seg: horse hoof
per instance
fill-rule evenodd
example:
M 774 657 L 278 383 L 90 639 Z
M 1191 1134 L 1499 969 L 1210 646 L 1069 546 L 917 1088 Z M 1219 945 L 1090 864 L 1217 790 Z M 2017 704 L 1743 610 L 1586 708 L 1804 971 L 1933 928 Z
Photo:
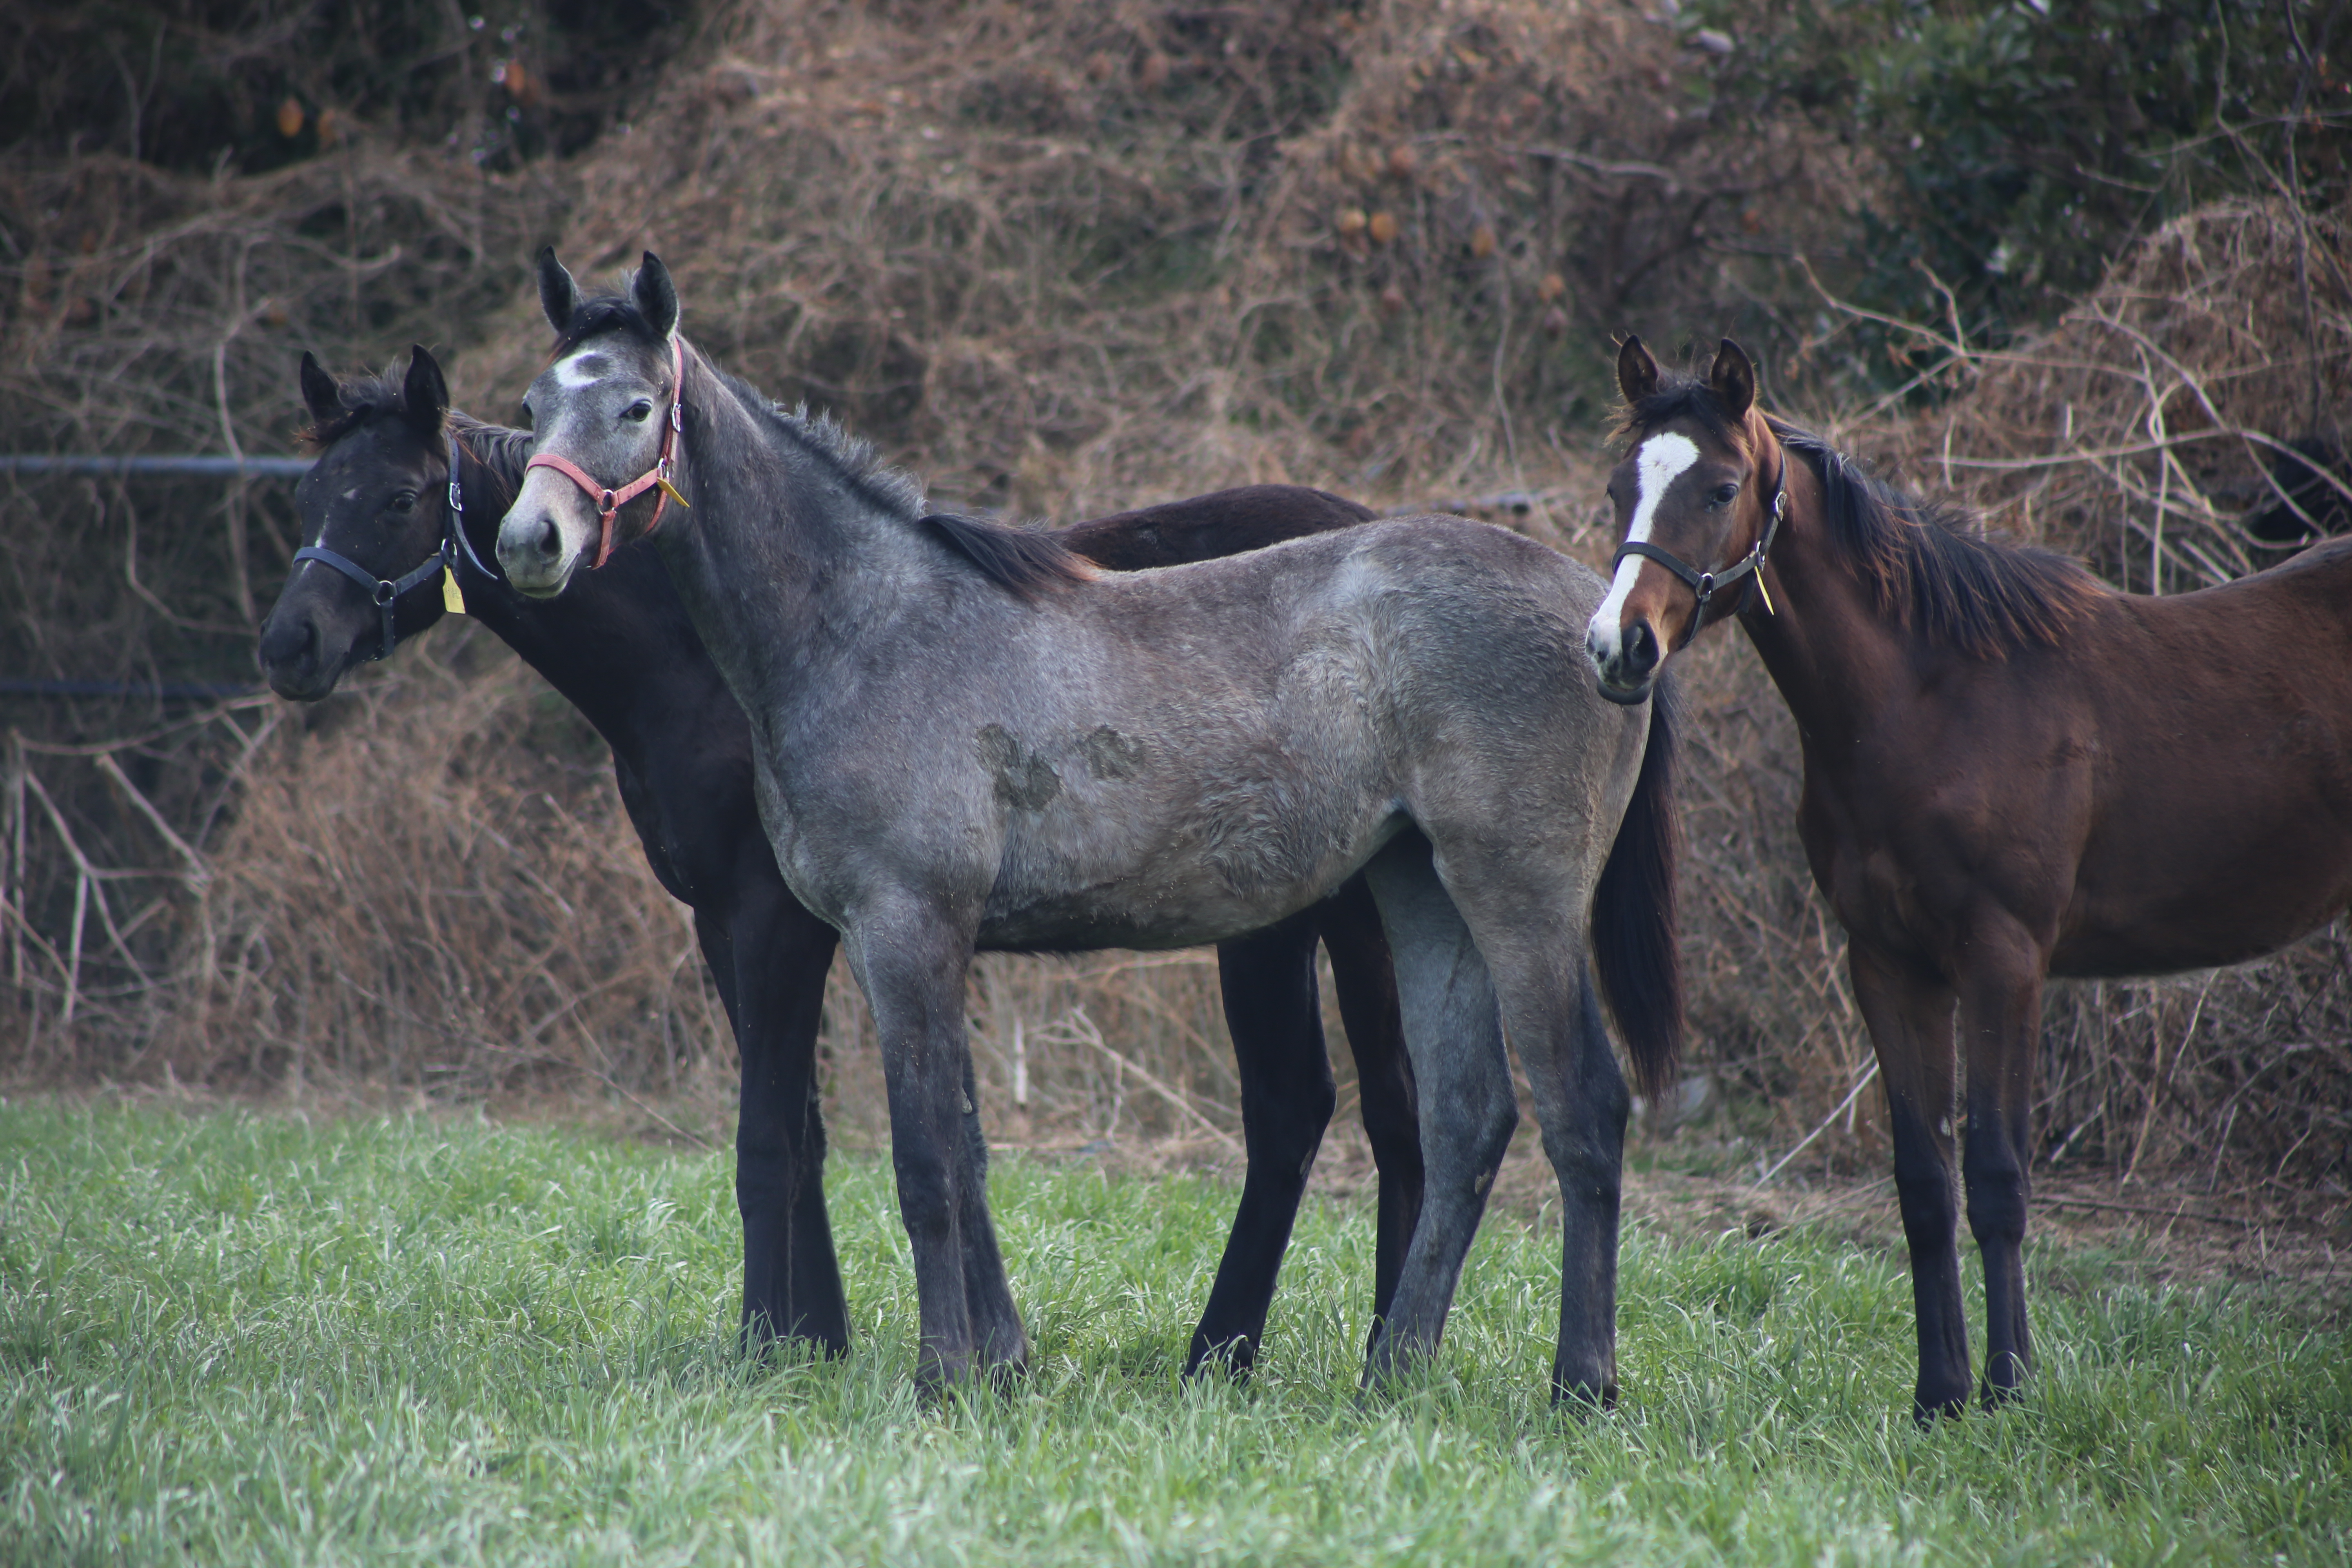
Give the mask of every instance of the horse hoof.
M 1967 1413 L 1969 1399 L 1965 1389 L 1957 1393 L 1921 1385 L 1915 1393 L 1913 1413 L 1915 1421 L 1924 1428 L 1932 1427 L 1939 1418 L 1956 1418 Z
M 1979 1385 L 1979 1399 L 1982 1408 L 1988 1412 L 1994 1412 L 2021 1399 L 2024 1392 L 2021 1384 L 2006 1386 L 1998 1385 L 1988 1381 Z
M 1581 1415 L 1600 1415 L 1613 1411 L 1618 1404 L 1619 1387 L 1613 1380 L 1596 1384 L 1581 1381 L 1565 1382 L 1555 1378 L 1552 1390 L 1552 1405 L 1556 1410 L 1570 1410 Z
M 1233 1382 L 1246 1382 L 1254 1369 L 1256 1345 L 1247 1334 L 1240 1334 L 1221 1342 L 1213 1342 L 1196 1337 L 1182 1374 L 1189 1381 L 1220 1372 Z

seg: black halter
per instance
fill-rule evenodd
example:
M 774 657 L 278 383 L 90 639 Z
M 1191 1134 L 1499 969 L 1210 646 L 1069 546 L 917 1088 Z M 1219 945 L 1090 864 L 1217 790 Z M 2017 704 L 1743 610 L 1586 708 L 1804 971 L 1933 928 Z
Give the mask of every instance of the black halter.
M 448 435 L 448 476 L 443 536 L 437 549 L 415 569 L 396 580 L 382 580 L 342 554 L 320 545 L 304 546 L 294 554 L 294 562 L 318 561 L 333 568 L 366 590 L 382 615 L 382 636 L 379 648 L 366 658 L 370 662 L 389 658 L 397 644 L 394 617 L 397 600 L 408 592 L 439 577 L 444 571 L 455 574 L 460 552 L 478 572 L 491 575 L 474 550 L 463 529 L 464 507 L 460 477 L 460 446 L 454 431 Z
M 1786 486 L 1788 454 L 1783 447 L 1766 527 L 1748 552 L 1737 564 L 1718 574 L 1696 569 L 1669 552 L 1649 542 L 1627 540 L 1612 557 L 1612 572 L 1629 556 L 1642 557 L 1662 564 L 1693 590 L 1697 601 L 1684 644 L 1687 646 L 1699 633 L 1711 600 L 1717 590 L 1753 577 L 1752 588 L 1761 591 L 1760 571 L 1785 515 L 1788 500 Z M 1771 603 L 1767 591 L 1764 602 L 1769 609 Z

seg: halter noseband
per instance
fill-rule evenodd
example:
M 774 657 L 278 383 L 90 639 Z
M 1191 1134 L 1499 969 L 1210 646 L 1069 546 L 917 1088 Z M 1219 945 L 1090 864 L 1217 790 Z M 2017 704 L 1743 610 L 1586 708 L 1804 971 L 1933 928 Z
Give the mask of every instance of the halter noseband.
M 304 546 L 293 555 L 295 564 L 315 560 L 336 570 L 366 590 L 381 613 L 382 633 L 378 649 L 367 657 L 368 663 L 390 658 L 397 643 L 394 623 L 396 601 L 403 595 L 446 571 L 453 585 L 460 552 L 478 572 L 497 580 L 479 558 L 464 531 L 459 441 L 454 431 L 447 435 L 447 503 L 440 544 L 420 565 L 396 580 L 381 579 L 344 555 L 320 545 Z M 462 599 L 451 606 L 462 614 Z
M 682 343 L 675 335 L 671 337 L 674 373 L 672 400 L 655 466 L 619 489 L 602 486 L 572 461 L 554 453 L 534 452 L 525 469 L 546 468 L 563 475 L 580 488 L 600 510 L 600 547 L 590 569 L 601 568 L 612 555 L 616 518 L 621 508 L 656 486 L 662 493 L 646 531 L 649 534 L 658 526 L 668 501 L 674 499 L 684 508 L 689 505 L 672 485 L 675 443 L 682 429 L 683 363 Z
M 1629 556 L 1638 556 L 1662 564 L 1694 591 L 1696 602 L 1684 646 L 1687 647 L 1697 636 L 1713 596 L 1718 590 L 1754 576 L 1753 587 L 1761 594 L 1768 612 L 1774 607 L 1759 574 L 1784 518 L 1788 502 L 1786 484 L 1788 456 L 1785 447 L 1780 448 L 1780 463 L 1767 525 L 1748 552 L 1735 565 L 1720 574 L 1698 570 L 1663 548 L 1643 541 L 1626 540 L 1612 557 L 1612 572 Z

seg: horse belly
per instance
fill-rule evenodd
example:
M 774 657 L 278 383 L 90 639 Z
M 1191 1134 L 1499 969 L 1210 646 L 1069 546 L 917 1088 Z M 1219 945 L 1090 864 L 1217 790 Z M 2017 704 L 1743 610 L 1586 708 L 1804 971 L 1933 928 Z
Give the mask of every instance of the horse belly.
M 2266 842 L 2216 847 L 2192 859 L 2151 856 L 2136 868 L 2137 876 L 2107 882 L 2087 867 L 2081 900 L 2051 960 L 2051 973 L 2075 978 L 2117 978 L 2170 973 L 2246 962 L 2277 951 L 2326 924 L 2352 906 L 2352 846 L 2340 836 L 2304 834 L 2276 837 Z
M 2107 800 L 2075 874 L 2076 897 L 2051 965 L 2053 973 L 2091 978 L 2161 973 L 2239 963 L 2273 952 L 2335 919 L 2352 902 L 2352 755 L 2346 727 L 2298 700 L 2269 710 L 2245 701 L 2184 743 L 2136 756 Z
M 1252 756 L 1225 755 L 1223 767 L 1076 782 L 1038 810 L 1011 812 L 997 878 L 986 902 L 980 940 L 987 947 L 1071 951 L 1106 947 L 1158 948 L 1196 945 L 1261 929 L 1325 897 L 1364 862 L 1396 828 L 1393 795 L 1361 780 L 1320 778 L 1284 758 L 1261 751 Z
M 1384 804 L 1368 800 L 1339 824 L 1325 816 L 1244 816 L 1196 809 L 1129 833 L 1038 830 L 1012 836 L 997 883 L 990 892 L 980 934 L 981 946 L 997 949 L 1075 952 L 1103 948 L 1160 949 L 1210 943 L 1266 927 L 1328 896 L 1391 836 L 1402 820 Z

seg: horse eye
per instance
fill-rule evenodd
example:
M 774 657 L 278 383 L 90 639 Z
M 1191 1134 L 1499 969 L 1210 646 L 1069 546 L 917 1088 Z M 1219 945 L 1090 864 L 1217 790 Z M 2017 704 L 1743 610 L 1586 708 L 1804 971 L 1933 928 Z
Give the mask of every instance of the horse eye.
M 395 494 L 390 500 L 388 510 L 405 515 L 413 510 L 418 499 L 416 492 L 404 490 Z
M 1739 488 L 1736 482 L 1727 482 L 1717 488 L 1711 497 L 1711 504 L 1718 507 L 1729 504 L 1738 495 Z
M 624 413 L 624 417 L 635 422 L 642 422 L 648 418 L 653 409 L 653 405 L 649 400 L 639 399 L 628 406 Z

